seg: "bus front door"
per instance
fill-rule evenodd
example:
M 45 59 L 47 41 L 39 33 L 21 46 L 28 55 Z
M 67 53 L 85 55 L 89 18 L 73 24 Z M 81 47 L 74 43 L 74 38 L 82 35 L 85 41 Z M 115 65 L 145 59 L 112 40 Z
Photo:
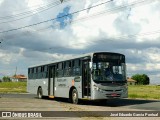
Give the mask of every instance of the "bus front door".
M 55 80 L 55 66 L 50 66 L 49 69 L 49 73 L 48 86 L 48 95 L 50 96 L 54 96 L 54 92 Z
M 91 89 L 90 91 L 91 87 L 90 88 L 91 84 L 90 72 L 89 68 L 90 70 L 89 65 L 89 60 L 83 60 L 82 63 L 82 97 L 84 98 L 88 97 L 86 98 L 90 98 L 91 94 Z

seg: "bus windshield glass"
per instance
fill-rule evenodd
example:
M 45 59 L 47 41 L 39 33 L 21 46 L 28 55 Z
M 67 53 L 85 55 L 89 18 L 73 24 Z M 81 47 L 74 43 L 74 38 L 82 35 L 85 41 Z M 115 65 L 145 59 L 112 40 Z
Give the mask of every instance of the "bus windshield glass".
M 93 57 L 92 75 L 93 80 L 98 82 L 113 81 L 125 81 L 126 79 L 125 61 L 125 59 L 123 55 L 109 54 L 110 55 L 106 54 L 100 54 L 102 55 L 97 54 L 99 55 L 95 55 L 95 57 Z

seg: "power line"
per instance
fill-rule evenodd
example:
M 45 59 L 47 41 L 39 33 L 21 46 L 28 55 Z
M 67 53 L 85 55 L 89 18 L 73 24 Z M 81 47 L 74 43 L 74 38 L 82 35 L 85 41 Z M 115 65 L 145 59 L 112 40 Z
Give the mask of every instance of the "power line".
M 106 11 L 100 12 L 98 14 L 94 14 L 88 17 L 84 17 L 71 22 L 72 23 L 68 22 L 71 24 L 72 24 L 81 20 L 85 20 L 91 18 L 91 17 L 95 17 L 100 15 L 105 14 L 109 12 L 113 12 L 113 10 L 117 10 L 115 12 L 118 10 L 123 8 L 127 6 L 125 5 L 123 6 L 117 7 L 113 9 L 110 9 Z M 128 35 L 124 36 L 115 36 L 113 37 L 117 39 L 118 38 L 125 38 L 134 37 L 138 36 L 136 37 L 140 36 L 144 36 L 147 35 L 156 34 L 160 32 L 159 30 L 157 31 L 153 31 L 145 33 L 137 34 Z M 133 5 L 135 5 L 135 2 L 134 4 L 130 4 L 130 6 Z M 41 30 L 36 30 L 39 31 L 45 30 L 43 29 Z M 13 38 L 12 35 L 11 38 Z M 53 27 L 55 27 L 54 25 Z
M 111 9 L 106 9 L 108 10 L 101 11 L 97 13 L 89 15 L 90 16 L 85 16 L 78 19 L 72 20 L 74 21 L 68 21 L 64 23 L 69 24 L 73 24 L 78 22 L 82 22 L 83 21 L 88 20 L 94 17 L 97 17 L 104 14 L 109 14 L 113 13 L 120 12 L 120 10 L 126 9 L 126 7 L 131 7 L 132 5 L 132 8 L 135 7 L 142 5 L 144 5 L 144 3 L 148 4 L 149 3 L 154 2 L 150 0 L 141 0 L 143 1 L 138 1 L 137 3 L 137 1 L 132 3 L 128 5 L 124 5 L 116 7 Z M 38 30 L 36 31 L 42 31 L 46 29 L 51 28 L 49 27 L 46 28 Z M 52 26 L 52 27 L 56 27 L 60 25 L 56 25 Z M 153 0 L 155 1 L 157 0 Z
M 20 12 L 20 13 L 15 14 L 11 15 L 7 15 L 2 17 L 1 15 L 0 17 L 0 21 L 2 19 L 6 19 L 19 16 L 20 15 L 26 14 L 27 12 L 27 15 L 29 11 L 29 13 L 33 11 L 33 10 L 28 10 L 28 7 L 27 10 L 28 11 L 22 12 L 21 13 L 22 9 Z M 39 4 L 39 7 L 35 7 L 37 8 L 33 9 L 37 11 L 37 9 L 42 8 L 51 4 L 52 4 L 57 2 L 51 2 L 46 5 L 41 6 L 43 5 L 40 6 Z M 30 8 L 32 8 L 31 6 Z M 15 12 L 15 11 L 14 10 L 14 12 Z
M 36 9 L 43 6 L 47 6 L 43 4 L 45 3 L 41 3 L 39 4 L 33 5 L 28 8 L 35 8 Z M 27 8 L 22 8 L 14 10 L 14 12 L 20 12 L 27 10 L 29 9 Z M 50 2 L 54 0 L 50 0 L 49 2 L 45 2 L 48 4 L 51 3 L 53 2 Z M 29 2 L 28 1 L 30 0 L 27 0 L 27 5 Z M 7 11 L 7 12 L 11 12 L 9 11 L 11 10 Z M 49 0 L 47 0 L 47 1 L 48 1 Z M 19 13 L 17 13 L 17 14 L 18 14 Z M 8 16 L 9 16 L 9 15 L 8 14 Z M 12 15 L 11 14 L 11 16 L 12 16 Z M 5 17 L 5 16 L 4 15 L 4 17 Z
M 9 23 L 9 22 L 14 22 L 19 20 L 21 20 L 25 18 L 27 18 L 33 16 L 34 15 L 43 12 L 57 6 L 58 5 L 62 3 L 50 4 L 44 8 L 38 8 L 37 10 L 34 10 L 34 11 L 29 11 L 24 14 L 24 13 L 20 13 L 20 14 L 18 14 L 19 16 L 16 15 L 15 17 L 17 16 L 17 17 L 20 17 L 20 18 L 17 18 L 13 20 L 5 21 L 4 22 L 0 22 L 0 24 Z M 31 14 L 31 15 L 27 15 L 27 14 Z M 40 10 L 37 12 L 38 9 Z M 27 15 L 27 16 L 24 16 L 24 15 Z M 24 17 L 21 17 L 21 16 L 24 16 Z M 11 19 L 13 18 L 14 16 L 12 18 L 10 18 Z M 69 0 L 68 0 L 69 1 Z M 34 13 L 35 12 L 35 13 Z M 1 20 L 1 19 L 0 20 Z
M 14 29 L 3 31 L 0 32 L 0 33 L 4 33 L 14 31 L 25 28 L 34 26 L 44 23 L 58 19 L 71 15 L 84 11 L 98 6 L 105 4 L 109 2 L 114 1 L 112 0 L 105 2 L 94 6 L 83 9 L 78 11 L 67 14 L 59 17 L 44 21 L 37 23 L 22 27 Z M 149 2 L 158 1 L 156 0 L 151 0 L 153 1 L 149 0 L 143 0 L 139 1 L 137 3 L 137 1 L 132 3 L 128 5 L 119 6 L 115 8 L 107 10 L 100 12 L 97 14 L 97 13 L 91 16 L 82 18 L 81 19 L 77 19 L 76 22 L 80 20 L 84 20 L 90 17 L 94 17 L 108 12 L 116 12 L 121 9 L 123 9 L 129 6 L 133 6 L 136 7 L 136 5 L 141 4 L 148 3 Z
M 11 19 L 12 18 L 21 16 L 29 14 L 34 12 L 39 13 L 37 11 L 42 9 L 42 10 L 46 8 L 47 7 L 49 7 L 53 5 L 58 6 L 56 5 L 62 4 L 58 1 L 54 2 L 51 2 L 45 5 L 39 7 L 35 9 L 26 11 L 27 12 L 22 12 L 17 14 L 5 16 L 4 17 L 0 17 L 0 20 L 7 19 Z M 71 0 L 66 0 L 63 2 L 67 2 Z M 32 8 L 31 6 L 30 8 Z
M 9 30 L 3 31 L 0 32 L 0 33 L 4 33 L 13 31 L 26 28 L 29 27 L 35 26 L 40 24 L 44 23 L 58 19 L 60 19 L 64 17 L 66 17 L 70 15 L 76 14 L 80 12 L 85 11 L 89 9 L 97 7 L 103 5 L 112 1 L 114 0 L 109 0 L 109 1 L 98 4 L 97 5 L 86 8 L 85 8 L 81 10 L 76 11 L 62 16 L 58 17 L 48 20 L 37 23 L 26 26 L 21 27 Z
M 70 23 L 71 24 L 80 20 L 85 20 L 90 18 L 91 17 L 95 17 L 99 15 L 108 13 L 109 12 L 117 12 L 117 10 L 124 9 L 125 7 L 132 6 L 137 7 L 135 5 L 140 3 L 144 3 L 145 1 L 143 0 L 144 1 L 135 2 L 129 5 L 119 6 L 115 8 L 104 11 L 100 12 L 97 14 L 97 13 L 92 15 L 88 17 L 84 17 L 76 20 Z M 59 17 L 64 17 L 68 15 L 69 14 L 62 16 Z M 85 9 L 91 9 L 89 8 L 91 7 L 87 8 Z M 3 31 L 0 33 L 4 32 L 6 31 Z M 147 1 L 148 3 L 150 0 Z M 159 33 L 159 31 L 156 31 L 157 32 Z M 12 30 L 17 30 L 15 29 L 14 29 Z M 153 0 L 155 1 L 157 0 Z M 93 7 L 95 7 L 94 5 Z M 72 12 L 71 14 L 73 14 Z M 31 24 L 30 26 L 32 26 Z M 20 29 L 22 29 L 21 27 Z M 81 9 L 81 11 L 82 11 L 82 10 Z M 77 12 L 77 11 L 76 10 L 76 12 Z M 75 13 L 75 12 L 74 11 L 74 13 Z M 56 19 L 57 19 L 57 18 L 56 17 Z M 48 28 L 47 27 L 47 29 L 48 29 Z M 40 29 L 40 31 L 41 31 L 41 30 Z M 155 31 L 154 31 L 154 32 L 155 32 Z

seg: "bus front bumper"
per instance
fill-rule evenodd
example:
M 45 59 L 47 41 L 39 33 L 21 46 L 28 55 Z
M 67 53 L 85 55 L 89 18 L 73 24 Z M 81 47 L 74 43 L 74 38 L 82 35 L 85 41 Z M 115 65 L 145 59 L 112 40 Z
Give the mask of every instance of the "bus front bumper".
M 95 100 L 102 99 L 107 99 L 122 98 L 127 98 L 128 96 L 128 91 L 123 89 L 119 90 L 95 90 L 91 91 L 93 92 L 91 99 Z

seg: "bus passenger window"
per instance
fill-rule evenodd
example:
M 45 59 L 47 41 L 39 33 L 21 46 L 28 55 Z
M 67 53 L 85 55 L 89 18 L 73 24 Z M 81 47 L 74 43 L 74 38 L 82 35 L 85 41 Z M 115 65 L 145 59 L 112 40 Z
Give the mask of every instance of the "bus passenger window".
M 67 70 L 68 76 L 71 76 L 71 61 L 68 61 L 68 65 Z
M 57 76 L 58 77 L 62 77 L 63 75 L 63 63 L 58 63 Z
M 63 76 L 67 77 L 71 75 L 70 70 L 71 72 L 71 61 L 67 61 L 63 63 L 64 67 L 63 68 Z
M 73 75 L 79 76 L 80 74 L 80 59 L 77 59 L 73 61 L 74 65 L 72 69 L 73 69 Z

